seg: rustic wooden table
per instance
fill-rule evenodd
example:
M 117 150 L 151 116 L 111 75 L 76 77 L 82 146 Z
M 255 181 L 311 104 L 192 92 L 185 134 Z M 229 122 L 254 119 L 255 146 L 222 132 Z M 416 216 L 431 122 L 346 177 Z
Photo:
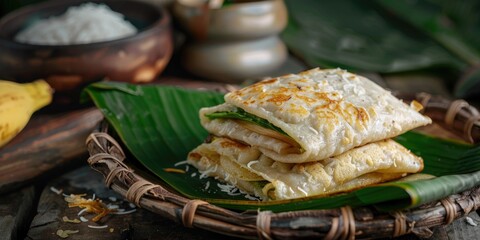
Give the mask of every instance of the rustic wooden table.
M 84 144 L 86 137 L 95 127 L 101 118 L 100 112 L 92 107 L 59 114 L 35 116 L 24 131 L 10 144 L 0 150 L 0 239 L 61 239 L 58 233 L 73 231 L 67 239 L 205 239 L 231 239 L 227 237 L 199 229 L 186 228 L 179 224 L 139 208 L 134 209 L 117 194 L 105 187 L 102 176 L 88 167 L 86 162 L 87 154 Z M 68 206 L 62 194 L 86 194 L 85 198 L 98 197 L 106 203 L 115 204 L 134 212 L 122 215 L 109 215 L 96 224 L 90 221 L 74 223 L 68 220 L 94 217 L 87 214 L 79 214 L 80 208 Z M 448 96 L 448 90 L 440 79 L 414 75 L 409 76 L 382 78 L 374 74 L 368 74 L 368 76 L 387 88 L 404 92 L 413 92 L 426 91 L 438 95 Z M 480 238 L 480 228 L 473 225 L 480 222 L 480 218 L 477 212 L 473 212 L 468 216 L 474 223 L 468 223 L 465 218 L 458 219 L 449 225 L 436 228 L 431 239 L 446 239 L 467 240 Z M 165 84 L 178 84 L 190 87 L 206 87 L 215 88 L 219 85 L 202 82 L 192 82 L 170 78 L 160 80 Z M 301 70 L 301 65 L 290 62 L 279 74 Z M 398 239 L 419 239 L 413 235 L 407 235 Z M 91 228 L 99 225 L 105 228 Z
M 79 231 L 71 234 L 68 238 L 73 240 L 78 239 L 159 239 L 169 240 L 178 239 L 206 240 L 231 238 L 202 230 L 188 228 L 140 208 L 136 208 L 135 212 L 123 215 L 109 215 L 98 223 L 88 222 L 81 222 L 77 223 L 65 222 L 64 218 L 80 220 L 80 208 L 69 208 L 62 194 L 86 194 L 86 197 L 96 197 L 101 199 L 106 203 L 120 203 L 124 200 L 116 193 L 105 187 L 102 176 L 86 166 L 82 166 L 50 181 L 43 185 L 29 186 L 4 196 L 0 198 L 1 229 L 0 233 L 3 239 L 61 239 L 56 232 L 60 230 L 65 230 Z M 466 220 L 462 218 L 455 221 L 451 225 L 434 229 L 434 234 L 431 239 L 477 239 L 480 234 L 480 228 L 468 224 Z M 480 222 L 480 217 L 474 212 L 468 216 L 476 222 Z M 420 239 L 412 235 L 408 235 L 398 239 Z M 94 215 L 88 214 L 81 214 L 89 220 Z M 99 225 L 108 227 L 97 229 L 88 226 L 95 226 Z M 62 191 L 62 193 L 53 192 L 51 187 Z

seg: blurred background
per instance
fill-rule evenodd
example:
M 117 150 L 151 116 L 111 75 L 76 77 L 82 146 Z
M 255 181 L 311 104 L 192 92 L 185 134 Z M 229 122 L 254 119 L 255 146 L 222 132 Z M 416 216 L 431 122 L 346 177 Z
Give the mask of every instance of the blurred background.
M 225 0 L 221 1 L 191 0 L 139 0 L 165 9 L 171 14 L 174 39 L 174 52 L 165 70 L 158 73 L 159 76 L 174 76 L 209 81 L 239 84 L 271 76 L 317 67 L 324 68 L 339 67 L 369 76 L 373 79 L 380 78 L 388 83 L 386 87 L 397 90 L 412 89 L 453 97 L 478 101 L 480 97 L 480 13 L 480 0 L 455 1 L 451 0 L 413 0 L 399 1 L 377 0 L 363 1 L 347 0 L 343 1 L 325 0 L 321 1 L 311 0 Z M 1 16 L 28 5 L 44 2 L 43 0 L 3 0 L 1 4 Z

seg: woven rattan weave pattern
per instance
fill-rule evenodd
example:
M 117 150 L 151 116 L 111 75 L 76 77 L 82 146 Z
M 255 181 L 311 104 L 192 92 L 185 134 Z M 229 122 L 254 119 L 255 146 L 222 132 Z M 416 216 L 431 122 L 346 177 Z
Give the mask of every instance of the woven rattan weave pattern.
M 104 175 L 106 185 L 140 207 L 177 222 L 183 223 L 187 227 L 193 227 L 241 238 L 254 239 L 288 239 L 311 238 L 340 239 L 351 239 L 396 237 L 409 233 L 413 233 L 423 237 L 428 237 L 432 232 L 429 228 L 450 223 L 454 220 L 480 208 L 480 186 L 438 201 L 429 203 L 413 209 L 386 213 L 377 211 L 373 208 L 368 207 L 352 208 L 348 206 L 336 209 L 295 211 L 275 213 L 269 211 L 249 212 L 238 212 L 222 208 L 197 199 L 189 199 L 175 192 L 159 180 L 154 182 L 147 179 L 142 171 L 135 170 L 131 166 L 121 146 L 113 137 L 108 134 L 108 126 L 105 122 L 98 132 L 92 133 L 86 141 L 90 156 L 88 162 L 92 168 Z M 441 125 L 448 127 L 451 131 L 461 133 L 466 141 L 477 142 L 480 138 L 479 112 L 462 100 L 452 101 L 424 94 L 417 94 L 416 99 L 425 105 L 424 113 Z

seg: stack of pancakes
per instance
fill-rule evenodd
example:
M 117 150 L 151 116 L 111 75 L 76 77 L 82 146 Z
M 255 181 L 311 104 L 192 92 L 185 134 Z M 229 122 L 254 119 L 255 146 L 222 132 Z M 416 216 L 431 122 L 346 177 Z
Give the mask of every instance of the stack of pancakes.
M 331 69 L 321 70 L 317 68 L 297 74 L 291 74 L 262 81 L 225 95 L 225 103 L 200 110 L 201 125 L 211 134 L 209 140 L 191 151 L 188 156 L 188 162 L 210 176 L 218 178 L 264 200 L 288 199 L 331 194 L 343 192 L 374 184 L 397 179 L 408 174 L 423 170 L 423 160 L 390 139 L 412 129 L 431 123 L 431 119 L 417 112 L 423 107 L 415 101 L 408 105 L 395 97 L 391 93 L 364 77 L 339 69 Z

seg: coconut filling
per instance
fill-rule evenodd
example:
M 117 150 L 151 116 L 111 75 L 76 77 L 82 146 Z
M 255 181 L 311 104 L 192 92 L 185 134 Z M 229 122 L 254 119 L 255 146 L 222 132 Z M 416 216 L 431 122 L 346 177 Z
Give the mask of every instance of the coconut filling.
M 210 144 L 204 144 L 188 154 L 187 162 L 197 168 L 201 174 L 201 176 L 208 176 L 221 179 L 223 181 L 234 186 L 247 193 L 265 200 L 269 199 L 272 200 L 276 199 L 275 192 L 275 186 L 270 181 L 266 180 L 261 176 L 250 170 L 251 164 L 255 164 L 258 160 L 252 160 L 258 158 L 259 154 L 258 150 L 246 149 L 240 153 L 235 153 L 232 155 L 225 155 L 216 151 L 214 146 Z M 212 142 L 214 142 L 218 139 L 214 135 L 212 138 Z M 232 157 L 236 157 L 239 162 L 235 161 Z M 245 167 L 240 162 L 247 163 Z
M 209 148 L 209 147 L 201 149 L 191 152 L 188 157 L 188 162 L 197 168 L 201 174 L 201 176 L 208 176 L 218 178 L 226 183 L 236 187 L 242 191 L 266 201 L 271 200 L 283 199 L 282 197 L 278 197 L 277 194 L 286 195 L 282 192 L 288 192 L 297 196 L 296 197 L 309 195 L 304 191 L 300 194 L 295 194 L 291 187 L 281 181 L 275 181 L 275 183 L 266 179 L 249 169 L 254 165 L 260 161 L 243 159 L 247 163 L 246 165 L 235 161 L 228 156 L 222 155 Z
M 304 169 L 303 164 L 288 164 L 275 162 L 271 160 L 265 161 L 265 156 L 258 156 L 258 151 L 249 148 L 229 155 L 225 152 L 219 153 L 227 149 L 221 149 L 220 152 L 216 151 L 214 144 L 205 144 L 190 153 L 188 157 L 188 162 L 197 168 L 202 175 L 218 178 L 227 183 L 251 195 L 256 196 L 265 201 L 315 196 L 327 196 L 353 190 L 361 187 L 396 179 L 406 176 L 409 171 L 401 166 L 392 166 L 385 169 L 377 169 L 373 172 L 355 174 L 344 179 L 340 182 L 334 181 L 332 173 L 326 173 L 325 166 L 321 169 L 317 169 L 316 181 L 308 181 L 303 179 L 298 175 L 305 176 L 311 175 Z M 268 173 L 264 173 L 265 167 L 276 171 Z M 290 177 L 284 176 L 283 178 L 279 176 L 290 172 Z M 307 178 L 313 178 L 313 175 Z

